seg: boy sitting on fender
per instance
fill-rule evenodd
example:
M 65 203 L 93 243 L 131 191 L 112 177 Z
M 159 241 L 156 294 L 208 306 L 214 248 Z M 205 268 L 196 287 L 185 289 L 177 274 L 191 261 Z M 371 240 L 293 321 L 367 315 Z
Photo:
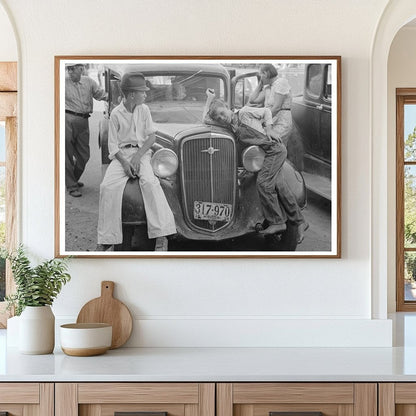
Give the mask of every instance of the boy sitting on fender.
M 229 109 L 226 103 L 219 99 L 214 99 L 214 95 L 211 91 L 207 90 L 208 99 L 206 105 L 206 114 L 213 120 L 227 126 L 235 133 L 238 140 L 245 145 L 257 145 L 266 153 L 262 169 L 257 174 L 257 188 L 264 216 L 269 225 L 262 233 L 268 235 L 282 232 L 286 230 L 286 214 L 293 223 L 297 224 L 297 242 L 301 243 L 304 238 L 304 234 L 310 225 L 305 221 L 295 197 L 284 179 L 281 169 L 287 156 L 287 150 L 281 140 L 272 129 L 272 117 L 270 109 L 264 108 L 244 107 L 235 113 Z M 278 197 L 284 208 L 285 212 L 281 208 Z
M 158 179 L 154 174 L 150 162 L 152 154 L 151 146 L 155 143 L 155 130 L 149 109 L 144 103 L 148 89 L 143 74 L 137 72 L 124 74 L 121 81 L 121 88 L 123 95 L 123 100 L 111 113 L 109 124 L 109 138 L 108 142 L 110 163 L 100 187 L 99 217 L 98 224 L 98 245 L 97 250 L 110 250 L 112 245 L 122 243 L 122 199 L 125 186 L 129 178 L 139 177 L 139 182 L 142 193 L 146 215 L 148 230 L 148 235 L 150 239 L 156 238 L 155 251 L 168 251 L 168 242 L 166 236 L 176 233 L 174 218 Z

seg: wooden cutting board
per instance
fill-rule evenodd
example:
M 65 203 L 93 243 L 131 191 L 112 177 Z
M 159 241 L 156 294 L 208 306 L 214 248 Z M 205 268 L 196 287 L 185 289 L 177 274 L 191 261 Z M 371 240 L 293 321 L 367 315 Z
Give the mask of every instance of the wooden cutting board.
M 115 284 L 111 281 L 103 281 L 101 284 L 101 296 L 90 301 L 83 306 L 78 315 L 77 319 L 77 323 L 107 323 L 112 325 L 112 340 L 111 349 L 117 348 L 121 346 L 127 341 L 131 334 L 132 330 L 132 317 L 127 307 L 120 301 L 113 297 L 113 293 Z

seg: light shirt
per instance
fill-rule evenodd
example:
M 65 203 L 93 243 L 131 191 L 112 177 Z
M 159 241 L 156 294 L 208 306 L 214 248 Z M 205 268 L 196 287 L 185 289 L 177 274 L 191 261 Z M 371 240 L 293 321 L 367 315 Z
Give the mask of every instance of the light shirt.
M 282 109 L 291 109 L 291 101 L 292 101 L 290 84 L 286 78 L 278 78 L 270 85 L 265 85 L 263 89 L 265 93 L 265 107 L 273 107 L 275 96 L 276 93 L 285 96 L 282 105 Z
M 102 89 L 99 86 L 94 80 L 86 76 L 81 76 L 80 82 L 73 82 L 69 76 L 66 76 L 65 81 L 65 109 L 79 113 L 93 113 L 93 98 L 100 101 L 106 97 L 106 92 Z
M 113 159 L 115 155 L 120 149 L 129 144 L 136 145 L 142 147 L 149 135 L 156 132 L 156 129 L 153 123 L 150 111 L 147 105 L 143 104 L 135 107 L 133 113 L 129 112 L 126 108 L 123 102 L 112 110 L 110 117 L 109 126 L 108 148 L 109 146 L 109 158 Z
M 265 134 L 265 130 L 264 127 L 268 125 L 272 125 L 272 114 L 270 109 L 264 107 L 260 108 L 245 106 L 239 110 L 238 115 L 239 121 L 244 124 L 258 131 L 263 134 Z

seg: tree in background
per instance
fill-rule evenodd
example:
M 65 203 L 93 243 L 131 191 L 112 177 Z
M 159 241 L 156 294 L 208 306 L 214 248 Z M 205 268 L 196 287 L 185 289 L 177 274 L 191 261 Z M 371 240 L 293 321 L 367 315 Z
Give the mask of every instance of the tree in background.
M 405 241 L 405 247 L 416 247 L 416 172 L 414 166 L 405 166 L 404 189 L 405 213 L 404 217 L 405 221 L 404 233 Z M 416 126 L 411 134 L 409 134 L 405 142 L 405 161 L 416 161 Z M 405 256 L 405 278 L 409 280 L 416 280 L 416 255 L 408 252 Z

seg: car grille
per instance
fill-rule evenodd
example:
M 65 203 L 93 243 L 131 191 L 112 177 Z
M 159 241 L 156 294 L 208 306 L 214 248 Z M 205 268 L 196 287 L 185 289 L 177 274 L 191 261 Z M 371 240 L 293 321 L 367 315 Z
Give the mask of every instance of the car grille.
M 217 203 L 230 204 L 232 208 L 231 220 L 234 214 L 236 178 L 236 150 L 234 140 L 230 137 L 211 134 L 202 136 L 194 136 L 184 139 L 181 144 L 181 178 L 183 206 L 187 222 L 197 229 L 211 232 L 215 232 L 226 226 L 230 221 L 203 220 L 194 218 L 194 201 L 213 202 Z

